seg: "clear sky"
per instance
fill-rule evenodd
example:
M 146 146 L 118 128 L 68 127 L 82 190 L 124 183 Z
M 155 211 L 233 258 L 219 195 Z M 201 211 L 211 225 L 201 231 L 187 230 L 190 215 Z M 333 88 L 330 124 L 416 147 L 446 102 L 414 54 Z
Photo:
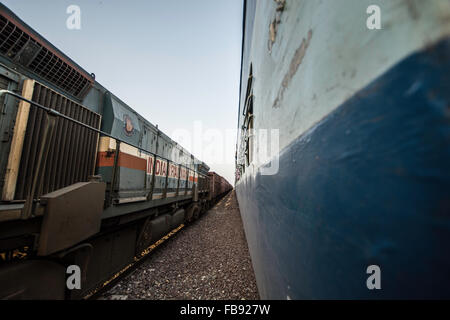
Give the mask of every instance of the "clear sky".
M 210 165 L 211 169 L 226 177 L 230 183 L 234 183 L 234 158 L 236 135 L 232 130 L 236 130 L 238 109 L 242 31 L 242 0 L 143 0 L 139 1 L 111 0 L 7 0 L 2 2 L 34 29 L 90 73 L 95 73 L 98 81 L 148 120 L 185 147 L 197 157 Z M 66 11 L 71 4 L 81 8 L 81 30 L 69 30 L 65 24 L 70 15 Z

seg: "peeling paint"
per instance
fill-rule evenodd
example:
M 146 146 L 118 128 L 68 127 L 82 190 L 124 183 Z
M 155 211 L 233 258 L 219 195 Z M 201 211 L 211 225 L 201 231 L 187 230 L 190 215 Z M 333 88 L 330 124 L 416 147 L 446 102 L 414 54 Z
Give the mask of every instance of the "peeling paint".
M 278 26 L 281 22 L 281 16 L 285 8 L 286 2 L 286 0 L 274 0 L 277 4 L 275 16 L 273 20 L 269 26 L 269 37 L 268 46 L 269 52 L 271 52 L 273 44 L 275 43 Z
M 309 45 L 312 38 L 312 31 L 310 28 L 307 38 L 303 38 L 303 40 L 301 44 L 296 51 L 290 63 L 289 69 L 284 77 L 276 99 L 273 104 L 273 108 L 280 108 L 280 103 L 283 98 L 285 90 L 287 89 L 291 80 L 296 73 L 304 58 Z
M 275 42 L 276 36 L 276 32 L 277 26 L 276 28 L 277 22 L 276 20 L 273 20 L 269 27 L 269 33 L 270 39 L 271 44 L 270 43 L 269 46 L 269 50 L 271 50 L 271 45 L 272 44 Z

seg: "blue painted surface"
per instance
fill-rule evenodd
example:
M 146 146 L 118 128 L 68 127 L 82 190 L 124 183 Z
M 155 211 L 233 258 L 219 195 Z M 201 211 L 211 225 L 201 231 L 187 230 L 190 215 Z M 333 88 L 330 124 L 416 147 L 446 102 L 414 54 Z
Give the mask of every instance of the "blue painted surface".
M 450 40 L 446 40 L 426 50 L 408 57 L 338 108 L 313 128 L 298 138 L 283 151 L 280 157 L 280 172 L 273 176 L 248 176 L 237 185 L 238 198 L 260 293 L 262 298 L 287 299 L 372 298 L 450 298 Z M 368 290 L 366 268 L 373 263 L 381 267 L 381 290 Z

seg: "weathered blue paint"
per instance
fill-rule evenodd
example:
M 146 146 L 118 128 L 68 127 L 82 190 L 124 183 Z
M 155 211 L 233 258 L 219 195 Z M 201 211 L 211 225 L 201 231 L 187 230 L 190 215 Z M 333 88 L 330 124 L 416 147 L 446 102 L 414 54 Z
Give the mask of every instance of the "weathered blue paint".
M 284 149 L 280 156 L 280 172 L 273 176 L 247 176 L 237 186 L 238 197 L 261 298 L 285 299 L 372 298 L 450 298 L 450 149 L 450 40 L 445 40 L 426 50 L 406 58 L 342 105 Z M 373 264 L 381 266 L 381 290 L 368 291 L 366 267 Z

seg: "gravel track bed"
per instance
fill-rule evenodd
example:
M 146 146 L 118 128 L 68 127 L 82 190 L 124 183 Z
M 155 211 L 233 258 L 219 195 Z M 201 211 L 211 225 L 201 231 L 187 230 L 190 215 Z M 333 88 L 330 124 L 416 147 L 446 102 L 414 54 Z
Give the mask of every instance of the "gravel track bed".
M 135 270 L 102 295 L 99 299 L 141 299 L 158 300 L 167 299 L 218 300 L 222 299 L 253 300 L 259 299 L 254 275 L 235 192 L 232 191 L 197 221 L 183 229 L 163 246 L 154 252 Z

